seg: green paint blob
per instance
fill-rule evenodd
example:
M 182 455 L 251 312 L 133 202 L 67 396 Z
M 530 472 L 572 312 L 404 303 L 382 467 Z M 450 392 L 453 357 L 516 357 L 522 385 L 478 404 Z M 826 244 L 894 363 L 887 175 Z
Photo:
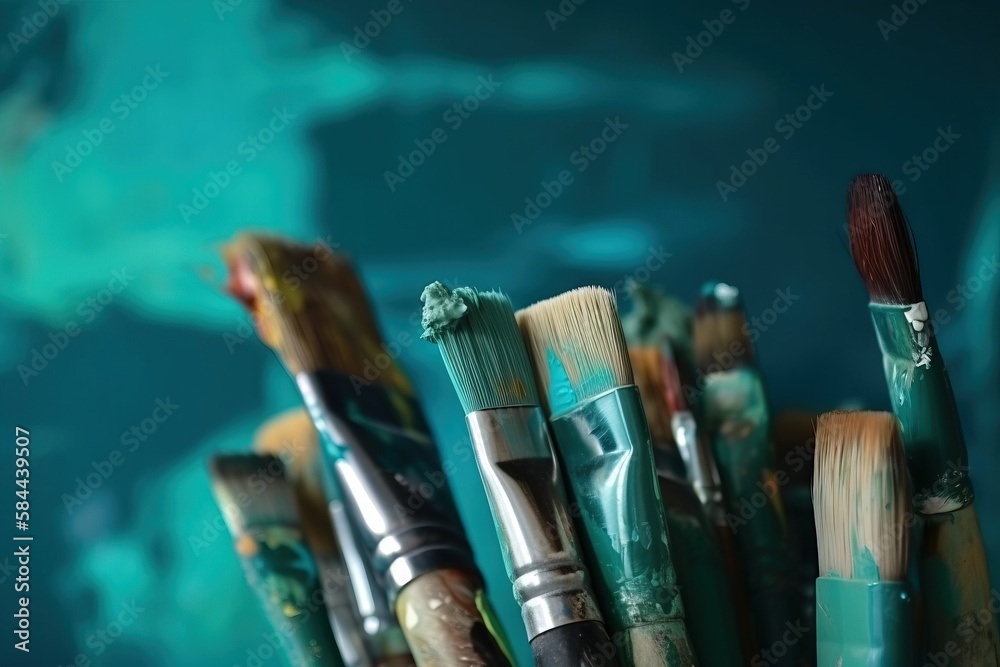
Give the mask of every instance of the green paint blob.
M 466 299 L 471 296 L 469 288 L 461 288 L 451 291 L 441 283 L 436 281 L 425 287 L 421 295 L 421 300 L 423 304 L 422 318 L 421 323 L 424 329 L 420 338 L 434 343 L 443 331 L 453 327 L 466 313 L 468 309 Z

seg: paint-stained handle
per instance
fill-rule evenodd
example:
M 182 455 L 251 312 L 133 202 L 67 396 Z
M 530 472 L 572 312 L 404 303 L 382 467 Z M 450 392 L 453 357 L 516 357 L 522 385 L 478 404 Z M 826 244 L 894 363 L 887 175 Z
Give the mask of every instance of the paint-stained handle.
M 396 601 L 395 612 L 418 667 L 441 667 L 453 665 L 465 667 L 510 667 L 512 662 L 491 612 L 484 613 L 485 597 L 478 577 L 462 570 L 438 570 L 418 577 L 402 588 Z
M 564 625 L 538 635 L 531 642 L 535 667 L 613 667 L 619 664 L 616 658 L 618 648 L 609 638 L 603 624 L 596 621 L 589 621 Z
M 974 504 L 955 512 L 925 516 L 919 554 L 920 579 L 924 601 L 925 633 L 927 639 L 928 661 L 934 664 L 934 659 L 944 659 L 950 667 L 997 667 L 1000 662 L 998 654 L 997 614 L 1000 610 L 1000 594 L 991 589 L 985 551 Z
M 738 626 L 739 640 L 744 662 L 748 663 L 758 652 L 755 629 L 748 603 L 747 590 L 742 571 L 738 545 L 734 535 L 726 521 L 724 508 L 720 505 L 706 506 L 706 512 L 714 525 L 715 533 L 733 596 L 732 603 Z

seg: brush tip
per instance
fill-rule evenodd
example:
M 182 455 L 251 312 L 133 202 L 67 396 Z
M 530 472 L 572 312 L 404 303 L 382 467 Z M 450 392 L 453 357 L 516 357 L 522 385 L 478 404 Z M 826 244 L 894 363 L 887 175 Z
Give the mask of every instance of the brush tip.
M 922 301 L 918 261 L 910 227 L 891 182 L 881 174 L 862 174 L 852 179 L 848 194 L 848 229 L 851 255 L 873 302 L 907 305 Z
M 447 370 L 466 414 L 481 410 L 521 406 L 539 406 L 539 400 L 530 363 L 509 298 L 501 293 L 464 287 L 448 292 L 446 287 L 436 282 L 424 289 L 424 322 L 432 333 L 430 338 L 437 343 Z
M 234 535 L 243 534 L 248 528 L 259 525 L 281 525 L 298 526 L 298 518 L 293 491 L 286 478 L 283 464 L 275 455 L 242 453 L 216 455 L 209 459 L 208 466 L 214 494 Z

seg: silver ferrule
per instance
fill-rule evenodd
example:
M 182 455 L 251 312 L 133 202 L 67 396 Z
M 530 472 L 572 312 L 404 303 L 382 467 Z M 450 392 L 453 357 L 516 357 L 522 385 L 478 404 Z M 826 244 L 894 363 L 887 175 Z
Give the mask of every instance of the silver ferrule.
M 344 508 L 362 546 L 361 552 L 370 557 L 377 577 L 382 581 L 391 607 L 402 587 L 422 575 L 439 569 L 455 569 L 478 573 L 460 523 L 437 508 L 432 496 L 436 493 L 448 493 L 443 471 L 428 469 L 428 461 L 407 459 L 390 469 L 376 462 L 407 458 L 410 454 L 398 446 L 388 453 L 385 440 L 369 432 L 380 427 L 376 421 L 364 426 L 349 422 L 333 407 L 341 398 L 327 395 L 329 389 L 322 374 L 300 373 L 296 380 L 312 419 L 323 440 L 324 458 L 332 463 L 332 475 L 343 496 Z M 441 486 L 425 483 L 398 471 L 403 468 L 418 469 L 442 480 Z M 426 486 L 426 495 L 417 491 Z
M 504 553 L 505 563 L 530 641 L 539 634 L 566 624 L 587 621 L 602 621 L 573 528 L 565 492 L 543 411 L 537 406 L 524 406 L 471 412 L 466 418 L 478 465 Z
M 671 426 L 675 441 L 685 465 L 688 480 L 703 505 L 722 502 L 723 497 L 720 476 L 711 453 L 704 439 L 698 437 L 696 421 L 691 411 L 678 411 L 671 416 Z

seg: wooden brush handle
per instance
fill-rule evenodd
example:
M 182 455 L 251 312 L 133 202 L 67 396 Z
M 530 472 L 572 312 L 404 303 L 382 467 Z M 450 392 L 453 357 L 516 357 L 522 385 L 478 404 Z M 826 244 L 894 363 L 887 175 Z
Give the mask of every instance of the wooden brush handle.
M 725 520 L 723 507 L 719 507 L 719 513 L 712 512 L 715 523 L 715 531 L 733 595 L 732 601 L 739 628 L 739 641 L 745 662 L 749 662 L 758 652 L 755 628 L 749 607 L 747 589 L 744 581 L 739 552 L 737 543 L 731 529 Z
M 985 551 L 974 504 L 954 512 L 925 516 L 919 552 L 919 565 L 929 661 L 945 659 L 949 667 L 997 667 L 1000 662 L 998 655 L 997 614 L 1000 610 L 1000 596 L 991 590 Z
M 462 570 L 438 570 L 421 576 L 407 584 L 400 592 L 395 607 L 396 614 L 418 667 L 442 667 L 454 665 L 465 667 L 510 667 L 511 663 L 500 642 L 479 609 L 476 598 L 482 598 L 482 584 L 478 577 Z
M 596 621 L 587 621 L 560 626 L 536 636 L 531 642 L 535 667 L 613 667 L 619 664 L 616 660 L 617 648 L 609 638 L 604 625 Z

